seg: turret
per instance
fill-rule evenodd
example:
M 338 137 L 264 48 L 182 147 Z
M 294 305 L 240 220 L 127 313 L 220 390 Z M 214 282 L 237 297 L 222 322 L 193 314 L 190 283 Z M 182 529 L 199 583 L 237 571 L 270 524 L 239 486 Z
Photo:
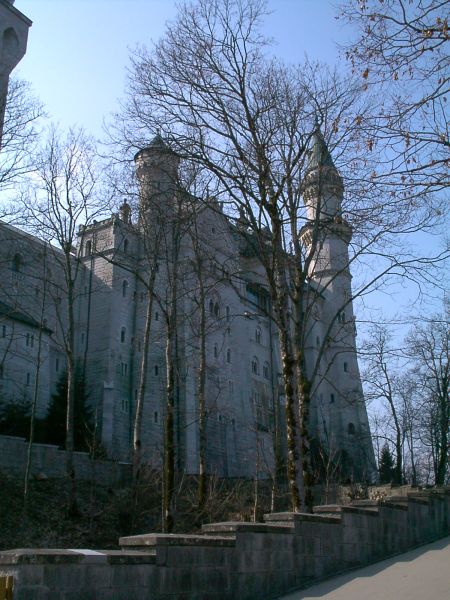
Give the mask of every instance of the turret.
M 2 134 L 5 104 L 7 95 L 9 76 L 12 71 L 24 55 L 26 51 L 27 44 L 28 30 L 32 23 L 30 20 L 13 6 L 13 0 L 0 0 L 0 147 Z
M 312 221 L 316 219 L 326 220 L 333 219 L 341 216 L 343 191 L 344 191 L 343 183 L 338 171 L 335 166 L 327 146 L 318 125 L 317 125 L 311 140 L 311 149 L 309 153 L 309 159 L 303 184 L 303 196 L 305 204 L 307 208 L 307 218 Z
M 141 200 L 140 203 L 141 212 L 149 210 L 162 210 L 166 212 L 165 208 L 172 203 L 178 184 L 178 179 L 179 157 L 168 147 L 159 134 L 149 143 L 151 144 L 137 152 L 134 158 L 136 166 L 136 172 L 140 185 Z
M 348 267 L 348 248 L 352 235 L 352 228 L 342 216 L 342 203 L 344 187 L 342 179 L 336 167 L 320 130 L 318 124 L 312 136 L 308 164 L 303 183 L 303 197 L 306 208 L 307 222 L 300 230 L 299 235 L 305 245 L 313 255 L 313 259 L 310 264 L 309 275 L 317 281 L 324 285 L 331 280 L 335 280 L 337 274 L 341 274 L 350 279 L 350 273 Z

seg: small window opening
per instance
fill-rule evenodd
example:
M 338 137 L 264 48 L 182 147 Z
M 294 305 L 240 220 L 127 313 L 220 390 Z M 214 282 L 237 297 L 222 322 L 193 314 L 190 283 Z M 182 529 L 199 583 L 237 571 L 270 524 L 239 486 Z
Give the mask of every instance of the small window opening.
M 123 327 L 121 330 L 120 339 L 121 343 L 124 343 L 126 338 L 126 328 Z
M 343 363 L 343 368 L 344 372 L 348 372 L 348 363 L 346 362 Z
M 334 403 L 335 401 L 335 396 L 332 392 L 330 395 L 330 403 Z
M 122 297 L 125 298 L 127 296 L 128 282 L 129 281 L 125 280 L 122 283 Z
M 214 358 L 217 358 L 218 356 L 218 348 L 216 343 L 214 346 Z
M 126 255 L 128 253 L 129 243 L 129 242 L 126 238 L 124 241 L 123 247 L 123 251 Z
M 154 375 L 157 376 L 158 376 L 159 370 L 159 369 L 158 365 L 155 365 L 154 368 Z
M 214 305 L 214 315 L 215 317 L 219 317 L 220 313 L 220 308 L 218 303 L 216 302 Z
M 16 253 L 13 258 L 12 265 L 12 270 L 17 273 L 21 271 L 23 260 L 22 262 L 22 258 L 20 254 Z
M 155 321 L 158 321 L 159 319 L 159 313 L 157 312 L 155 312 Z
M 27 373 L 26 380 L 26 385 L 29 386 L 31 381 L 31 377 L 30 373 Z
M 348 432 L 350 435 L 354 435 L 356 431 L 355 425 L 353 423 L 349 423 L 348 426 Z
M 155 424 L 158 423 L 158 413 L 156 410 L 154 413 L 154 422 Z
M 6 336 L 6 325 L 3 325 L 2 328 L 2 337 L 5 338 Z
M 255 332 L 255 341 L 260 344 L 261 342 L 261 329 L 258 327 Z
M 227 363 L 231 363 L 231 350 L 229 349 L 227 350 L 226 359 Z
M 92 253 L 92 243 L 90 240 L 86 242 L 85 247 L 85 256 L 90 256 Z
M 226 320 L 229 321 L 230 319 L 230 307 L 228 306 L 226 306 Z

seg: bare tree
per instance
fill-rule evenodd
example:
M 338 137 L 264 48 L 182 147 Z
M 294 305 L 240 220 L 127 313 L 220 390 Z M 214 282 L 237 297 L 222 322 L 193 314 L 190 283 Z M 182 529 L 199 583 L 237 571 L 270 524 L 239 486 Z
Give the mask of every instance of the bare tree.
M 377 113 L 360 116 L 366 130 L 369 149 L 375 151 L 381 147 L 387 147 L 384 164 L 380 161 L 374 176 L 393 185 L 397 184 L 415 196 L 448 188 L 449 135 L 447 109 L 449 86 L 449 48 L 448 16 L 450 5 L 449 0 L 421 0 L 414 2 L 403 0 L 349 0 L 338 7 L 339 15 L 357 31 L 354 42 L 344 50 L 353 68 L 367 85 L 374 87 L 383 99 Z
M 428 448 L 432 458 L 435 484 L 444 485 L 448 480 L 449 449 L 450 405 L 449 391 L 450 387 L 450 365 L 449 361 L 450 349 L 450 313 L 448 303 L 442 312 L 413 327 L 407 339 L 407 353 L 413 364 L 421 387 L 421 406 L 420 415 L 421 421 L 422 441 Z
M 393 368 L 400 352 L 393 347 L 393 340 L 386 327 L 380 326 L 373 326 L 370 338 L 364 345 L 362 351 L 366 364 L 366 368 L 363 374 L 363 380 L 365 384 L 366 398 L 368 402 L 375 401 L 380 401 L 384 404 L 388 414 L 387 429 L 387 435 L 393 434 L 392 442 L 395 448 L 394 483 L 399 484 L 403 483 L 403 446 L 405 434 L 401 414 L 402 408 L 399 404 L 398 392 L 400 385 L 398 377 Z
M 44 116 L 42 104 L 33 96 L 30 86 L 27 82 L 13 78 L 9 81 L 8 93 L 5 106 L 5 115 L 0 150 L 0 190 L 4 192 L 10 189 L 24 175 L 32 170 L 36 147 L 40 132 L 38 127 L 40 119 Z M 4 203 L 0 208 L 0 215 L 6 216 L 9 212 L 7 207 Z
M 55 277 L 55 284 L 49 292 L 54 298 L 62 342 L 67 364 L 66 462 L 67 475 L 71 483 L 71 489 L 68 508 L 70 514 L 77 514 L 76 484 L 73 460 L 74 442 L 74 406 L 76 349 L 75 340 L 75 305 L 78 293 L 77 286 L 78 277 L 82 267 L 79 257 L 82 244 L 76 250 L 77 231 L 80 224 L 89 222 L 97 216 L 101 210 L 97 201 L 98 171 L 93 143 L 81 130 L 71 130 L 64 140 L 60 140 L 60 134 L 56 129 L 52 129 L 46 144 L 38 154 L 33 175 L 21 198 L 21 218 L 25 226 L 45 240 L 52 243 L 49 248 L 52 260 L 62 274 L 60 283 Z
M 125 148 L 142 146 L 142 132 L 161 130 L 177 155 L 204 168 L 210 175 L 210 192 L 223 203 L 241 231 L 248 251 L 258 256 L 265 274 L 265 287 L 272 301 L 274 319 L 279 330 L 286 409 L 288 459 L 287 468 L 293 509 L 298 511 L 302 503 L 311 509 L 313 474 L 311 462 L 310 411 L 312 397 L 327 374 L 322 372 L 326 354 L 329 365 L 343 352 L 351 352 L 352 300 L 381 284 L 390 274 L 425 277 L 425 264 L 399 246 L 403 236 L 430 224 L 436 214 L 413 209 L 411 196 L 391 197 L 389 189 L 375 188 L 370 175 L 372 167 L 360 153 L 365 133 L 358 115 L 370 108 L 360 84 L 310 64 L 300 67 L 287 67 L 263 56 L 268 46 L 258 27 L 265 14 L 265 3 L 255 0 L 203 0 L 182 6 L 178 17 L 151 53 L 141 48 L 134 54 L 128 102 L 114 132 Z M 340 286 L 351 264 L 361 264 L 369 257 L 377 256 L 377 271 L 371 268 L 352 295 L 349 285 L 328 320 L 313 363 L 308 365 L 306 348 L 311 341 L 318 292 Z M 342 245 L 340 260 L 331 265 L 335 272 L 331 277 L 323 252 L 328 235 Z M 342 164 L 343 175 L 351 174 L 348 196 L 343 197 L 343 183 L 330 157 L 331 145 Z M 329 354 L 330 340 L 338 341 L 341 349 Z M 388 243 L 396 244 L 395 254 L 385 252 Z M 323 137 L 315 121 L 318 116 L 325 132 Z M 350 255 L 345 254 L 353 232 Z M 350 318 L 343 324 L 340 319 L 345 312 Z

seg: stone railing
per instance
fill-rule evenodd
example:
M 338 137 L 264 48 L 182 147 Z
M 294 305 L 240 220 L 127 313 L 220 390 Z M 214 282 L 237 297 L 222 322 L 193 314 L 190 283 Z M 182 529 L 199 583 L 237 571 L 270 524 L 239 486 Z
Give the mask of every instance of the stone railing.
M 112 598 L 134 600 L 268 600 L 346 570 L 374 562 L 446 536 L 450 533 L 450 488 L 442 488 L 437 490 L 413 492 L 383 500 L 359 500 L 349 506 L 329 505 L 315 507 L 314 514 L 292 513 L 273 513 L 265 516 L 265 523 L 225 522 L 203 526 L 203 535 L 147 534 L 123 538 L 119 541 L 123 550 L 111 551 L 71 550 L 13 550 L 0 552 L 0 577 L 14 577 L 13 600 L 108 600 Z

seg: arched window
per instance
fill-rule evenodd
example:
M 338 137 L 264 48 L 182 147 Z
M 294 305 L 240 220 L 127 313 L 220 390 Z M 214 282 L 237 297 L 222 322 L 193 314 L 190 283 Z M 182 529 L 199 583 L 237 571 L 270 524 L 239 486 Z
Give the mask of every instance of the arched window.
M 261 342 L 261 328 L 259 327 L 257 327 L 255 331 L 255 340 L 259 345 Z
M 263 376 L 267 379 L 269 379 L 270 373 L 270 368 L 268 362 L 265 362 L 263 366 Z
M 19 273 L 21 270 L 23 262 L 22 257 L 20 254 L 16 253 L 13 258 L 12 263 L 12 270 L 15 272 Z
M 216 302 L 214 305 L 214 315 L 217 319 L 219 317 L 220 313 L 220 308 L 218 303 Z
M 354 435 L 356 431 L 355 425 L 353 423 L 349 423 L 348 426 L 348 434 L 350 435 Z
M 90 256 L 92 253 L 92 242 L 89 240 L 88 240 L 85 245 L 85 250 L 84 255 L 86 256 Z
M 124 343 L 126 338 L 126 328 L 124 327 L 123 326 L 121 330 L 120 339 L 121 343 Z
M 226 358 L 227 363 L 231 363 L 231 350 L 229 349 L 227 349 Z
M 123 251 L 126 255 L 127 254 L 129 245 L 129 241 L 126 239 L 125 238 L 123 245 Z
M 125 280 L 122 283 L 122 297 L 125 298 L 127 296 L 128 282 L 129 281 Z
M 259 375 L 259 361 L 257 357 L 253 357 L 252 360 L 251 369 L 253 374 Z

